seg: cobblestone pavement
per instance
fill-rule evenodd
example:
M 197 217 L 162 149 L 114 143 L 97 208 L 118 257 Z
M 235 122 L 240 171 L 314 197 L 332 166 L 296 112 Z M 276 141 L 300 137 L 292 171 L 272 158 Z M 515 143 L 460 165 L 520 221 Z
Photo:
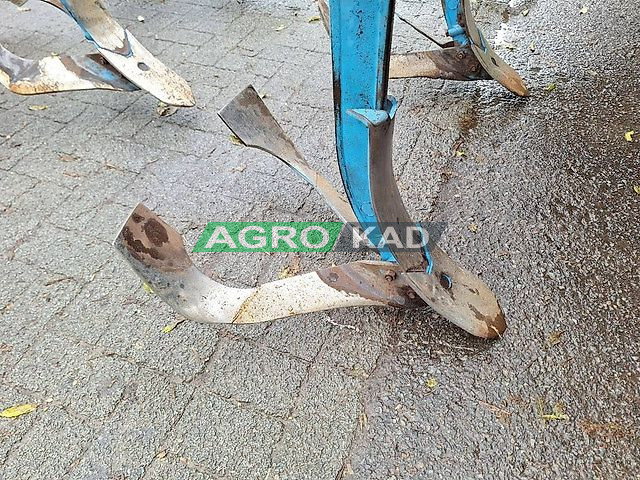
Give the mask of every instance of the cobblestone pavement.
M 330 211 L 311 189 L 267 155 L 236 146 L 215 112 L 246 85 L 253 83 L 312 164 L 339 184 L 334 156 L 329 43 L 311 0 L 112 0 L 110 9 L 151 51 L 191 82 L 199 106 L 160 118 L 151 95 L 91 92 L 24 98 L 0 90 L 0 409 L 35 402 L 38 410 L 15 419 L 0 419 L 0 478 L 4 480 L 51 479 L 456 479 L 639 478 L 639 229 L 640 141 L 625 142 L 624 131 L 640 130 L 639 33 L 633 2 L 478 1 L 478 20 L 532 87 L 532 99 L 518 100 L 490 81 L 470 84 L 424 80 L 392 81 L 391 90 L 401 101 L 396 128 L 396 167 L 401 191 L 414 215 L 449 223 L 442 244 L 460 262 L 482 275 L 501 298 L 510 326 L 504 338 L 492 343 L 473 339 L 427 311 L 403 312 L 373 308 L 310 315 L 259 326 L 219 328 L 184 322 L 168 334 L 161 330 L 180 318 L 147 292 L 109 244 L 132 207 L 141 200 L 183 233 L 192 247 L 208 220 L 334 220 Z M 2 1 L 0 42 L 23 57 L 91 50 L 72 23 L 50 7 L 32 0 L 26 13 Z M 294 257 L 286 255 L 198 255 L 194 260 L 208 273 L 231 285 L 246 286 L 273 279 Z M 443 32 L 438 0 L 398 2 L 398 11 L 429 31 Z M 426 41 L 399 21 L 393 47 L 400 52 L 429 47 Z M 304 271 L 347 260 L 347 254 L 301 256 Z

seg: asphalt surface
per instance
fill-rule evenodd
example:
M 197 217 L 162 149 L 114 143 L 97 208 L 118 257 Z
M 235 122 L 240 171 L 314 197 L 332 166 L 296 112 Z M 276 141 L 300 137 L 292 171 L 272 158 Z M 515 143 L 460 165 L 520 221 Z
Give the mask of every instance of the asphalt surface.
M 182 322 L 168 334 L 161 330 L 181 319 L 143 288 L 109 245 L 132 207 L 141 200 L 181 231 L 191 247 L 209 220 L 334 220 L 330 211 L 312 190 L 266 155 L 235 146 L 214 112 L 251 82 L 314 166 L 339 184 L 333 141 L 330 59 L 327 39 L 311 1 L 111 2 L 111 10 L 151 51 L 191 82 L 199 106 L 162 118 L 154 111 L 158 102 L 149 95 L 91 92 L 24 98 L 0 90 L 0 409 L 29 402 L 39 406 L 33 413 L 0 421 L 0 479 L 461 479 L 632 479 L 640 477 L 640 267 L 640 139 L 625 141 L 625 131 L 640 131 L 640 31 L 633 2 L 478 2 L 476 18 L 499 52 L 524 76 L 533 96 L 518 100 L 494 82 L 459 83 L 416 79 L 391 82 L 390 90 L 401 102 L 396 125 L 395 162 L 401 193 L 415 217 L 448 224 L 440 244 L 455 258 L 481 276 L 499 296 L 509 327 L 504 337 L 491 343 L 473 338 L 429 312 L 369 308 L 309 315 L 253 327 L 214 327 Z M 36 58 L 55 52 L 91 51 L 70 20 L 34 1 L 26 13 L 3 1 L 0 43 L 16 53 Z M 244 286 L 271 280 L 297 259 L 290 255 L 199 255 L 193 258 L 207 273 L 231 285 Z M 428 32 L 443 32 L 438 2 L 400 1 L 396 9 Z M 393 49 L 400 52 L 431 48 L 426 40 L 398 21 Z M 358 257 L 342 254 L 301 256 L 303 271 Z

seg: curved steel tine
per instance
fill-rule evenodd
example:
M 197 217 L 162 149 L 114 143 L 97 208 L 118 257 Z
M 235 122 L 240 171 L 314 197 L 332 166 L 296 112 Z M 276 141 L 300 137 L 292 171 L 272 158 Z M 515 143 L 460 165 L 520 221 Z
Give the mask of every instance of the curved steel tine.
M 318 191 L 324 198 L 327 203 L 343 222 L 353 224 L 357 221 L 353 211 L 342 195 L 338 193 L 328 180 L 311 167 L 300 153 L 274 117 L 253 86 L 248 86 L 217 113 L 231 131 L 247 146 L 259 149 L 271 154 L 287 165 Z
M 133 83 L 167 104 L 187 107 L 195 105 L 192 91 L 186 81 L 166 66 L 150 53 L 130 32 L 119 25 L 108 12 L 101 0 L 60 0 L 67 12 L 75 21 L 109 63 Z
M 102 57 L 100 61 L 94 54 L 83 57 L 60 56 L 61 63 L 54 58 L 47 57 L 39 62 L 34 62 L 16 57 L 20 60 L 16 66 L 8 63 L 13 57 L 4 52 L 0 65 L 5 75 L 0 75 L 3 84 L 17 93 L 33 94 L 75 90 L 102 89 L 129 91 L 143 89 L 167 104 L 183 107 L 189 107 L 195 105 L 193 94 L 186 81 L 151 54 L 130 32 L 119 25 L 108 12 L 101 0 L 41 0 L 69 14 L 84 32 L 86 38 L 92 42 Z M 16 72 L 22 75 L 26 72 L 25 68 L 33 68 L 33 74 L 37 77 L 29 83 L 27 75 L 16 76 Z M 22 5 L 26 0 L 10 0 L 13 4 Z
M 471 47 L 477 58 L 489 75 L 513 93 L 519 96 L 529 96 L 529 91 L 520 75 L 497 54 L 486 40 L 482 33 L 477 26 L 471 9 L 470 0 L 462 0 L 462 4 L 464 19 L 464 27 L 471 41 Z
M 426 274 L 421 250 L 398 250 L 391 246 L 395 258 L 405 271 L 402 275 L 417 294 L 438 313 L 467 332 L 483 338 L 494 338 L 501 335 L 507 329 L 503 312 L 493 292 L 476 276 L 461 267 L 433 242 L 429 242 L 428 249 L 431 272 Z M 379 122 L 373 122 L 366 112 L 353 112 L 369 129 L 369 151 L 370 185 L 372 205 L 377 217 L 383 222 L 392 221 L 399 225 L 414 224 L 404 205 L 393 173 L 392 162 L 392 144 L 395 107 L 391 106 L 389 117 Z M 397 235 L 410 235 L 402 230 Z M 404 237 L 402 244 L 407 246 L 407 241 Z
M 254 323 L 265 322 L 301 314 L 353 306 L 390 306 L 406 308 L 424 306 L 411 290 L 399 282 L 389 282 L 385 277 L 391 271 L 398 273 L 398 266 L 384 262 L 356 262 L 267 283 L 254 288 L 231 288 L 216 282 L 202 273 L 190 260 L 181 237 L 175 230 L 143 205 L 139 204 L 133 211 L 114 242 L 116 248 L 140 277 L 164 301 L 188 319 L 204 323 Z
M 63 55 L 46 57 L 38 61 L 22 58 L 12 53 L 0 45 L 0 83 L 14 93 L 25 95 L 30 95 L 68 91 L 98 89 L 120 91 L 135 91 L 140 89 L 124 77 L 98 54 L 92 54 L 84 56 L 73 56 Z

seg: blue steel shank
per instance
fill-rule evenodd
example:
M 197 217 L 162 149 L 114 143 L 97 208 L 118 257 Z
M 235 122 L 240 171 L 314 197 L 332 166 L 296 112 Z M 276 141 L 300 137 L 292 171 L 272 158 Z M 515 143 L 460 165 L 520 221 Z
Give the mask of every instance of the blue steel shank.
M 352 109 L 380 110 L 380 115 L 390 116 L 383 109 L 386 98 L 394 1 L 386 0 L 330 0 L 331 35 L 333 64 L 336 140 L 339 165 L 348 198 L 358 219 L 361 224 L 375 224 L 376 219 L 371 200 L 368 162 L 369 154 L 369 137 L 367 128 L 359 119 L 349 114 Z M 376 245 L 380 240 L 380 232 L 372 232 L 368 238 Z M 386 252 L 382 252 L 383 260 L 393 260 L 393 256 Z
M 370 159 L 375 152 L 371 152 L 370 131 L 372 126 L 389 125 L 389 135 L 392 135 L 392 126 L 396 108 L 395 100 L 387 98 L 388 75 L 395 0 L 330 0 L 333 64 L 336 137 L 338 160 L 345 189 L 357 219 L 363 227 L 375 226 L 374 231 L 368 234 L 369 241 L 379 246 L 382 236 L 379 226 L 382 222 L 395 220 L 378 218 L 372 203 Z M 384 261 L 398 261 L 389 247 L 383 245 L 378 249 Z

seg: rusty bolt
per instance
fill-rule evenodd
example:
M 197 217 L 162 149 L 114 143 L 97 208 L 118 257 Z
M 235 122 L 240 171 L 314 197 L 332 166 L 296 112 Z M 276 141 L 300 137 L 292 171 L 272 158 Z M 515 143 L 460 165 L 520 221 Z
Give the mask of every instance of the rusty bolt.
M 395 280 L 397 276 L 396 272 L 392 270 L 387 270 L 385 273 L 385 279 L 389 282 L 391 282 Z

